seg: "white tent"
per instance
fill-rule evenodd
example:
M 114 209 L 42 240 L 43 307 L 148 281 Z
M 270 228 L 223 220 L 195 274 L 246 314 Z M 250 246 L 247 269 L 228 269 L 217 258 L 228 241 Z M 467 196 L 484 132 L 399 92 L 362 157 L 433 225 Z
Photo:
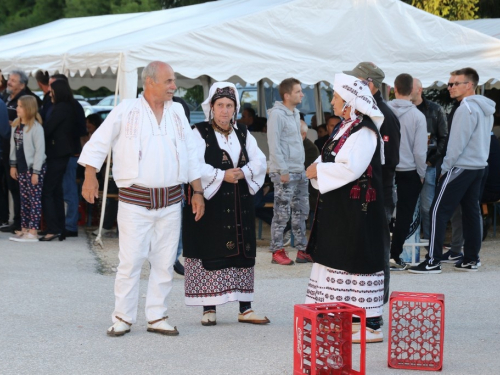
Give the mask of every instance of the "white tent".
M 453 21 L 460 25 L 477 31 L 490 36 L 500 39 L 500 18 L 496 18 L 492 19 L 481 19 L 469 20 Z
M 398 0 L 222 0 L 203 4 L 154 12 L 64 19 L 23 31 L 0 37 L 0 68 L 4 75 L 16 67 L 33 73 L 38 69 L 68 73 L 73 77 L 71 86 L 84 85 L 94 88 L 101 86 L 114 87 L 115 78 L 118 73 L 118 89 L 123 98 L 135 96 L 138 83 L 138 73 L 149 61 L 158 60 L 169 62 L 180 77 L 201 78 L 205 84 L 209 79 L 254 82 L 267 78 L 276 83 L 292 75 L 307 84 L 315 84 L 321 81 L 331 81 L 335 73 L 352 68 L 360 61 L 373 61 L 386 72 L 386 83 L 391 84 L 399 73 L 406 72 L 420 78 L 425 87 L 437 81 L 446 81 L 451 70 L 471 65 L 478 70 L 482 83 L 500 78 L 500 41 L 417 9 Z

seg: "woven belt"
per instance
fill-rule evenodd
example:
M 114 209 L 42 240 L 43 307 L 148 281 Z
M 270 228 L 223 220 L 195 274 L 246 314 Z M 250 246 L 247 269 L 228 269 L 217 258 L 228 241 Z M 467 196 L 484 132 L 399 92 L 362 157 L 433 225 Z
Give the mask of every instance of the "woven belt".
M 131 187 L 125 188 L 120 188 L 118 196 L 119 200 L 123 202 L 140 206 L 145 207 L 149 210 L 163 208 L 180 202 L 182 198 L 182 192 L 181 185 L 163 188 L 148 188 L 136 185 L 132 185 Z

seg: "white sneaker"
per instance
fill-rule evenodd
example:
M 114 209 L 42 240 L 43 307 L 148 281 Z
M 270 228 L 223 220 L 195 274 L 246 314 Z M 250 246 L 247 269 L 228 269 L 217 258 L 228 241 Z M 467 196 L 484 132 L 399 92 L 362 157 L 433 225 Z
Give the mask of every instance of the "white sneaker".
M 370 328 L 366 327 L 366 343 L 370 343 L 383 342 L 383 334 L 381 328 L 374 330 Z M 361 331 L 358 331 L 352 335 L 352 343 L 360 343 L 361 341 Z
M 109 336 L 116 337 L 122 336 L 129 332 L 130 332 L 130 328 L 131 324 L 121 320 L 119 320 L 113 324 L 107 331 L 107 335 Z
M 148 322 L 147 329 L 148 333 L 149 332 L 159 333 L 164 335 L 175 336 L 179 335 L 179 333 L 177 329 L 168 324 L 166 320 L 169 317 L 165 317 L 158 320 Z
M 14 241 L 21 242 L 39 242 L 39 240 L 37 236 L 32 234 L 28 232 L 25 232 L 22 236 L 13 238 L 12 240 Z
M 9 240 L 13 241 L 20 242 L 19 239 L 21 239 L 24 235 L 27 232 L 20 231 L 16 231 L 14 235 L 14 236 L 9 237 Z

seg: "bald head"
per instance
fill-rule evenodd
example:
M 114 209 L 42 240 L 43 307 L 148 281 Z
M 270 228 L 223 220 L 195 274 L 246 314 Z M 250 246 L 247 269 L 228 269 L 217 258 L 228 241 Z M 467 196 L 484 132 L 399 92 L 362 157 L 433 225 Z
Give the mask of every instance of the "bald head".
M 413 78 L 413 87 L 411 95 L 411 100 L 413 104 L 417 105 L 421 104 L 423 100 L 422 97 L 422 92 L 423 90 L 421 81 L 417 78 Z
M 146 66 L 143 70 L 141 76 L 143 82 L 144 94 L 147 101 L 151 100 L 159 103 L 171 100 L 176 89 L 175 78 L 175 74 L 172 68 L 169 64 L 159 61 L 153 61 Z

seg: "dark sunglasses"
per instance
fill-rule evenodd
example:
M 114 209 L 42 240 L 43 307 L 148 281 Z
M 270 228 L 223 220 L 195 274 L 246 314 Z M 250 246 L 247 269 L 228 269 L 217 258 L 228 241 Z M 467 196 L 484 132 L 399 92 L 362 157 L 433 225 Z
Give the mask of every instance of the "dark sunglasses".
M 454 86 L 459 86 L 457 85 L 469 83 L 469 81 L 464 81 L 466 82 L 458 82 L 448 83 L 448 87 L 450 88 Z

